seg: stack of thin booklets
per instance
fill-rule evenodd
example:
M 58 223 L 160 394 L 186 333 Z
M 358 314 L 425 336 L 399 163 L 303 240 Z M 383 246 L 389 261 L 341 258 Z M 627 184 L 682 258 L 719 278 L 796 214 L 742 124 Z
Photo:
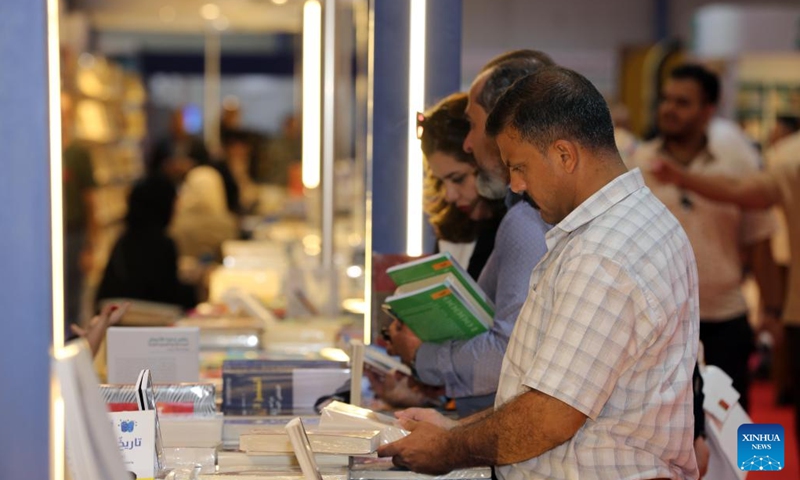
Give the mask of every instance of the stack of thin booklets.
M 455 261 L 449 253 L 440 253 L 392 267 L 386 271 L 398 286 L 394 294 L 386 299 L 384 309 L 391 316 L 398 319 L 411 329 L 422 341 L 438 343 L 449 340 L 468 339 L 490 330 L 493 324 L 494 308 L 493 303 L 466 271 Z

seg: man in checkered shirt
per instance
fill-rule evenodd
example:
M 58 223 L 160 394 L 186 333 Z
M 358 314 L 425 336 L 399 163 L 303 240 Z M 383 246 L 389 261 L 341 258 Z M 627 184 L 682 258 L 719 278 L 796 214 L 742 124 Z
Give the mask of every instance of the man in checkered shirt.
M 440 473 L 467 466 L 497 465 L 496 473 L 503 479 L 561 478 L 616 479 L 697 478 L 698 472 L 693 449 L 692 375 L 698 342 L 698 297 L 696 264 L 689 241 L 679 223 L 646 187 L 638 170 L 627 171 L 616 150 L 610 116 L 602 96 L 586 78 L 562 67 L 547 67 L 519 81 L 503 95 L 487 120 L 487 132 L 496 137 L 515 191 L 526 191 L 539 206 L 543 220 L 556 226 L 547 234 L 548 252 L 532 273 L 529 295 L 517 321 L 503 363 L 495 408 L 455 422 L 419 408 L 398 414 L 412 434 L 379 450 L 381 456 L 393 456 L 395 463 L 421 472 Z

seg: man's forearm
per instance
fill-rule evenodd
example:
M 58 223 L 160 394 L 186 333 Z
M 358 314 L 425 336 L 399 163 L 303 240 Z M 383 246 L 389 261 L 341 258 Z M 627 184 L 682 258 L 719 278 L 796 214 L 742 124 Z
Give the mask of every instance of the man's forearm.
M 480 421 L 494 413 L 494 408 L 487 408 L 487 409 L 477 412 L 469 416 L 459 419 L 458 424 L 459 427 L 464 427 Z
M 531 390 L 520 395 L 493 413 L 481 412 L 465 419 L 469 422 L 450 430 L 452 451 L 458 458 L 458 463 L 467 466 L 494 465 L 504 465 L 528 460 L 554 448 L 571 438 L 585 422 L 586 416 L 558 400 L 535 390 Z
M 733 177 L 722 175 L 712 175 L 684 172 L 679 183 L 683 187 L 712 200 L 736 204 L 743 208 L 765 208 L 775 205 L 779 199 L 776 193 L 767 188 L 762 178 Z M 753 174 L 761 176 L 764 174 Z

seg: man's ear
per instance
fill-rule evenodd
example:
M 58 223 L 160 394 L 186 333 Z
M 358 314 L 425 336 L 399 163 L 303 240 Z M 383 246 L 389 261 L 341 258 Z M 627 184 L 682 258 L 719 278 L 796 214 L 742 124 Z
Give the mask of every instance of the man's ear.
M 551 146 L 560 167 L 567 173 L 572 174 L 577 167 L 579 159 L 579 153 L 576 143 L 566 140 L 558 140 Z

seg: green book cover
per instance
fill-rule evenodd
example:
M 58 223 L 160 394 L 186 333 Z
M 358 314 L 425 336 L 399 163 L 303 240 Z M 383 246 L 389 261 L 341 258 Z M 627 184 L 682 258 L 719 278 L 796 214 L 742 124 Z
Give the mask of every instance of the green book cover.
M 490 328 L 492 320 L 476 303 L 467 298 L 463 289 L 455 280 L 452 274 L 448 274 L 434 282 L 422 281 L 420 288 L 401 291 L 385 300 L 391 310 L 391 314 L 395 316 L 407 326 L 423 341 L 437 343 L 449 340 L 459 340 L 468 339 L 485 332 Z
M 481 307 L 490 317 L 494 317 L 494 304 L 472 278 L 452 257 L 449 253 L 446 252 L 418 259 L 387 269 L 387 273 L 398 286 L 448 273 L 452 273 Z

